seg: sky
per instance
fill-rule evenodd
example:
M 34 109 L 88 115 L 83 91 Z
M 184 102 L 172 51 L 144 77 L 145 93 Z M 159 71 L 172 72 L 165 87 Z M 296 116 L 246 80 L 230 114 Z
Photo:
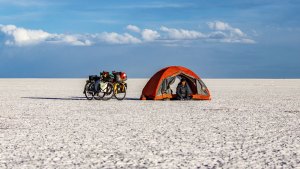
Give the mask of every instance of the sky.
M 72 0 L 0 0 L 0 78 L 84 78 L 89 75 L 96 74 L 103 70 L 126 71 L 129 78 L 144 78 L 149 77 L 161 68 L 172 65 L 180 65 L 189 68 L 204 78 L 300 78 L 300 1 L 296 0 L 194 0 L 162 0 L 158 1 L 134 0 L 111 0 L 107 1 L 93 0 L 86 1 Z

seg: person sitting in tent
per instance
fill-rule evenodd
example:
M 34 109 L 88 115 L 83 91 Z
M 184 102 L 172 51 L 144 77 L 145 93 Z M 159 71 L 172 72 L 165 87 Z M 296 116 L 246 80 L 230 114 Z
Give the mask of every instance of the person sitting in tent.
M 178 101 L 179 100 L 190 100 L 191 98 L 191 94 L 192 94 L 191 90 L 188 85 L 186 81 L 186 79 L 182 78 L 176 89 L 176 93 Z

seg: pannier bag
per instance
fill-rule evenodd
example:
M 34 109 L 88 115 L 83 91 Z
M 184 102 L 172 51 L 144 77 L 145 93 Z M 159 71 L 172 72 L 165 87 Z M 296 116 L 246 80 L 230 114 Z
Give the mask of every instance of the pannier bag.
M 120 75 L 120 79 L 121 77 L 122 81 L 126 81 L 127 79 L 127 74 L 125 72 L 121 72 Z
M 107 83 L 103 82 L 100 82 L 99 86 L 100 84 L 100 89 L 103 90 L 107 88 Z
M 115 80 L 115 81 L 119 82 L 123 82 L 127 80 L 127 76 L 125 72 L 113 72 L 113 73 Z
M 95 81 L 100 79 L 100 77 L 96 75 L 90 75 L 89 78 L 90 81 L 94 81 L 93 80 Z
M 107 82 L 111 81 L 111 78 L 109 72 L 105 71 L 104 71 L 100 73 L 100 77 L 101 76 L 103 81 Z

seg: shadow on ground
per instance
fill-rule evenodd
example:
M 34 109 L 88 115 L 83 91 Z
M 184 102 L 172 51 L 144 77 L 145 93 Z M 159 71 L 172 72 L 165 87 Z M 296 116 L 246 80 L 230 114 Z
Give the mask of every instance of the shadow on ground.
M 58 97 L 20 97 L 23 99 L 30 99 L 45 100 L 88 100 L 84 97 L 67 97 L 63 98 L 62 96 L 62 98 Z M 138 98 L 126 98 L 123 100 L 141 100 Z M 114 99 L 113 97 L 112 99 Z

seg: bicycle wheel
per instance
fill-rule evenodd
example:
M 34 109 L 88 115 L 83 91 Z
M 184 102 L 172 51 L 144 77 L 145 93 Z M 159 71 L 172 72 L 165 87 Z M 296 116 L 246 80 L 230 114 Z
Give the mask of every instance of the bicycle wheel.
M 95 93 L 94 98 L 94 99 L 98 100 L 102 100 L 104 98 L 105 94 L 105 92 L 101 90 L 99 92 Z
M 107 85 L 105 89 L 102 91 L 104 91 L 104 95 L 102 99 L 103 100 L 108 100 L 112 98 L 114 94 L 113 93 L 113 84 L 111 83 L 107 83 Z
M 104 90 L 101 90 L 101 88 L 100 84 L 98 84 L 99 86 L 98 85 L 98 90 L 94 95 L 94 99 L 97 100 L 102 100 L 105 95 L 105 94 Z
M 124 100 L 124 99 L 126 96 L 126 91 L 127 89 L 126 84 L 122 83 L 115 83 L 114 86 L 114 95 L 117 100 Z
M 93 87 L 94 83 L 88 82 L 87 82 L 85 86 L 84 91 L 85 96 L 87 99 L 88 100 L 92 100 L 94 98 L 94 94 Z

